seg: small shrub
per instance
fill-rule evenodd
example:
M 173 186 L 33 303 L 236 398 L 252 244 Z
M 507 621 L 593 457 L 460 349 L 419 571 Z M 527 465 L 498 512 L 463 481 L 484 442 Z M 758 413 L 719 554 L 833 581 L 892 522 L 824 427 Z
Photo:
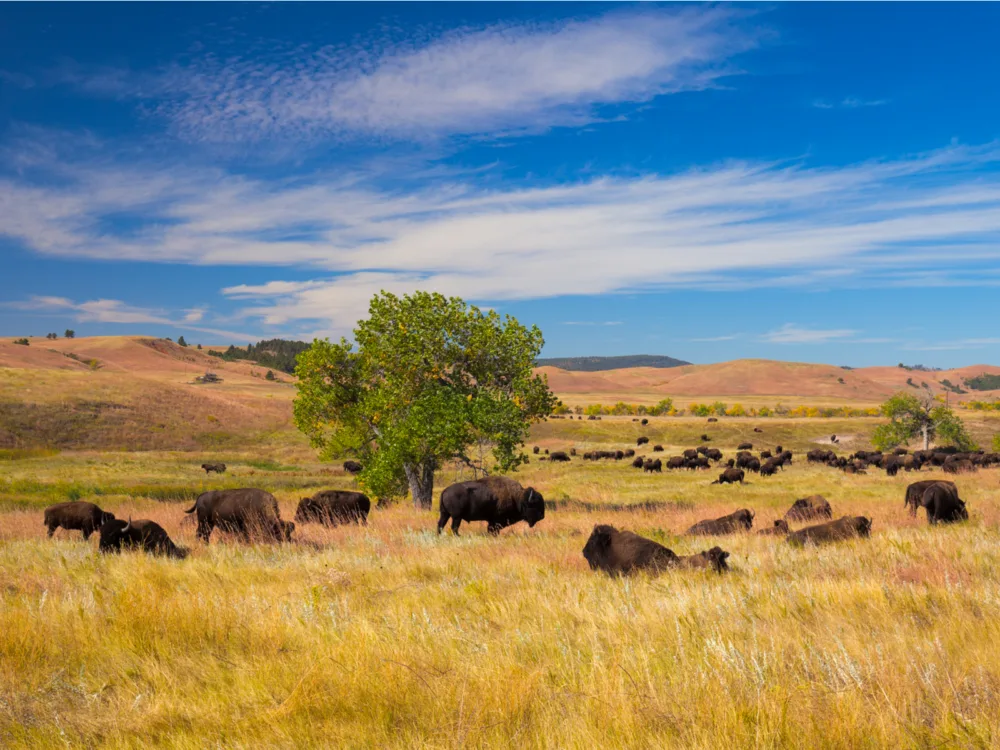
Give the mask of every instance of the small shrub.
M 30 344 L 29 340 L 26 338 L 20 338 L 13 341 L 13 343 L 17 345 L 29 346 Z

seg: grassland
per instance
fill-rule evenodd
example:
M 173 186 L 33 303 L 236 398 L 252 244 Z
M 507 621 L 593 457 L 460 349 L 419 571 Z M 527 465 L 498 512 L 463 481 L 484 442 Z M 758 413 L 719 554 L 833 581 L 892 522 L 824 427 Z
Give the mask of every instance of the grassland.
M 435 534 L 435 516 L 401 505 L 373 511 L 368 528 L 299 527 L 292 545 L 243 545 L 222 538 L 200 545 L 182 511 L 193 494 L 209 487 L 253 485 L 274 491 L 289 519 L 298 498 L 318 487 L 352 487 L 354 479 L 318 462 L 300 442 L 277 439 L 266 447 L 228 447 L 212 453 L 9 450 L 0 454 L 0 745 L 7 747 L 532 747 L 573 748 L 616 747 L 995 747 L 1000 741 L 1000 580 L 1000 506 L 995 469 L 957 479 L 973 516 L 966 525 L 933 529 L 903 512 L 902 489 L 914 476 L 850 476 L 798 462 L 783 475 L 734 487 L 709 486 L 710 474 L 643 475 L 621 462 L 552 464 L 535 460 L 518 475 L 555 503 L 536 528 L 514 527 L 493 540 L 475 523 L 458 538 Z M 872 539 L 798 551 L 777 539 L 747 535 L 700 541 L 677 536 L 695 520 L 750 506 L 758 527 L 770 525 L 795 499 L 818 491 L 829 499 L 837 515 L 862 513 L 875 519 Z M 632 529 L 686 554 L 718 543 L 732 553 L 730 574 L 685 573 L 617 580 L 590 571 L 579 551 L 597 521 Z M 73 498 L 92 500 L 121 516 L 154 518 L 193 553 L 186 561 L 161 560 L 137 554 L 101 556 L 74 531 L 46 540 L 40 518 L 45 505 Z M 554 448 L 625 447 L 640 430 L 668 448 L 686 447 L 706 429 L 702 420 L 657 420 L 645 430 L 627 419 L 596 422 L 557 420 L 536 427 L 531 443 Z M 866 439 L 869 420 L 768 420 L 761 435 L 744 419 L 712 425 L 713 443 L 729 453 L 740 439 L 802 451 L 831 431 Z M 197 465 L 207 458 L 227 461 L 229 475 L 207 478 Z M 464 475 L 448 468 L 437 476 L 439 488 Z M 984 435 L 1000 427 L 984 417 L 975 428 Z

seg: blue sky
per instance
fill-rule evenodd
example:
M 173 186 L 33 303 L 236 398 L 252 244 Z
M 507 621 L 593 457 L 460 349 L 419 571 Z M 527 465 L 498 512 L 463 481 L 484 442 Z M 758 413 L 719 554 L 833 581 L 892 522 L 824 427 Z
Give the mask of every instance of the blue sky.
M 855 365 L 909 363 L 948 366 L 1000 361 L 995 309 L 1000 281 L 1000 102 L 996 92 L 1000 6 L 993 4 L 785 4 L 773 5 L 377 4 L 3 4 L 0 13 L 0 334 L 17 336 L 74 328 L 81 335 L 144 333 L 211 343 L 348 334 L 375 291 L 435 290 L 498 309 L 544 329 L 547 356 L 660 353 L 699 362 L 758 357 Z

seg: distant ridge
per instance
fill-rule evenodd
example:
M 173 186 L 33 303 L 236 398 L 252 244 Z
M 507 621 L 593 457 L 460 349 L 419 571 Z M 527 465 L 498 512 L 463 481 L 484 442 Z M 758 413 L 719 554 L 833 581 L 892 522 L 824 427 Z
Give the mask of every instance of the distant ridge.
M 641 367 L 664 368 L 672 368 L 691 364 L 691 363 L 667 356 L 657 355 L 625 355 L 627 356 L 551 358 L 543 358 L 536 361 L 537 367 L 550 366 L 569 371 L 576 371 L 591 372 Z

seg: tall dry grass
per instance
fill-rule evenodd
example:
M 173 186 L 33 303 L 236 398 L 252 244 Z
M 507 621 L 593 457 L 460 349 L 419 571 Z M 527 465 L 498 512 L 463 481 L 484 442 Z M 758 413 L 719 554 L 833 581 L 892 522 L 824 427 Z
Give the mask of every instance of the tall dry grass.
M 368 528 L 304 526 L 290 545 L 243 545 L 215 535 L 210 546 L 197 543 L 180 503 L 161 503 L 136 494 L 89 495 L 120 516 L 154 518 L 193 553 L 183 562 L 129 554 L 102 557 L 74 531 L 46 540 L 41 520 L 45 495 L 0 510 L 0 745 L 12 747 L 538 747 L 565 748 L 622 747 L 995 747 L 1000 736 L 1000 617 L 997 470 L 957 478 L 973 516 L 967 525 L 932 528 L 904 513 L 901 490 L 913 476 L 854 476 L 797 463 L 784 475 L 735 487 L 710 486 L 711 474 L 646 475 L 616 463 L 552 465 L 535 460 L 521 476 L 551 498 L 567 497 L 599 508 L 602 503 L 656 503 L 635 511 L 554 510 L 534 529 L 518 526 L 490 539 L 480 524 L 464 525 L 459 538 L 435 534 L 435 516 L 400 505 L 372 512 Z M 872 538 L 821 548 L 793 549 L 779 539 L 743 534 L 718 540 L 678 537 L 695 520 L 747 506 L 757 510 L 757 526 L 769 525 L 799 496 L 824 493 L 838 514 L 863 513 L 876 519 Z M 620 580 L 592 572 L 580 554 L 590 528 L 601 521 L 632 529 L 686 554 L 718 543 L 732 553 L 730 574 L 679 572 Z M 56 484 L 68 475 L 90 472 L 89 486 L 180 484 L 197 476 L 193 455 L 60 454 L 3 462 L 0 471 L 18 481 Z M 295 472 L 237 467 L 238 480 L 272 482 L 287 519 L 310 481 L 347 488 L 351 480 L 305 462 Z

